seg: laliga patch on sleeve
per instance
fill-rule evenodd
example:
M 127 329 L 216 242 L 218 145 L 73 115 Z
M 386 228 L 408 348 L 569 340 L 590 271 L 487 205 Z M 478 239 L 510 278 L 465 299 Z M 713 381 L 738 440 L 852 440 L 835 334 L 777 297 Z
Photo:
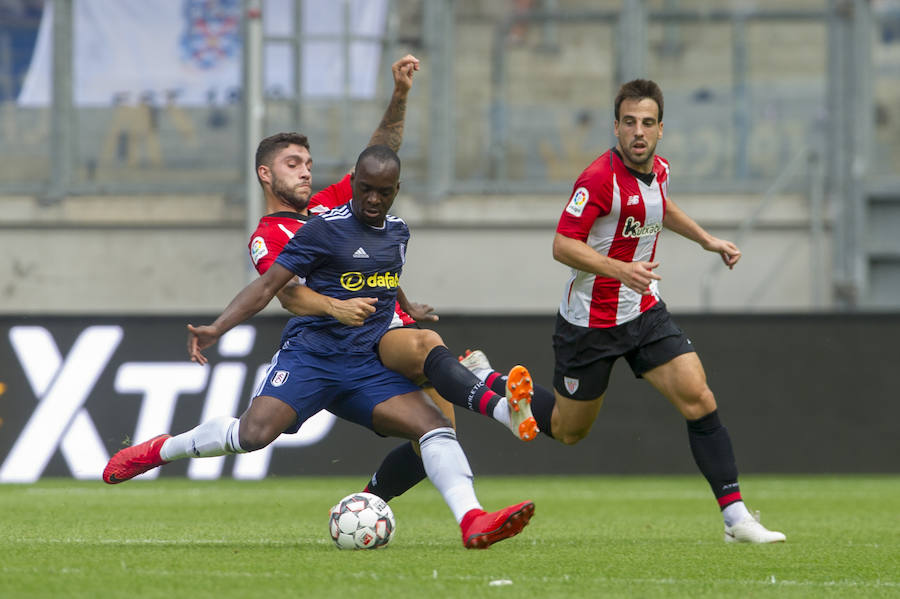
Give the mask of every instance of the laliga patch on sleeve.
M 574 192 L 565 210 L 567 212 L 576 217 L 580 217 L 589 199 L 589 194 L 587 189 L 583 187 L 579 187 Z
M 258 264 L 259 260 L 268 254 L 268 250 L 264 240 L 260 235 L 251 239 L 250 252 L 251 258 L 254 264 Z

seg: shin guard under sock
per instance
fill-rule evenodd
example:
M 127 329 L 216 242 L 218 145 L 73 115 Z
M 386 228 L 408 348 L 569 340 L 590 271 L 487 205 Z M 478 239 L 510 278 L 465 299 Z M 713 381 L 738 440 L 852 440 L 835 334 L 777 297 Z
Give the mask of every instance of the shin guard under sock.
M 742 499 L 738 482 L 738 471 L 729 434 L 726 427 L 721 424 L 716 410 L 696 420 L 688 420 L 687 425 L 690 447 L 697 466 L 708 481 L 721 509 Z
M 494 409 L 501 396 L 494 392 L 483 382 L 458 361 L 445 346 L 437 346 L 431 350 L 424 363 L 424 372 L 437 392 L 450 403 L 487 416 L 492 417 Z

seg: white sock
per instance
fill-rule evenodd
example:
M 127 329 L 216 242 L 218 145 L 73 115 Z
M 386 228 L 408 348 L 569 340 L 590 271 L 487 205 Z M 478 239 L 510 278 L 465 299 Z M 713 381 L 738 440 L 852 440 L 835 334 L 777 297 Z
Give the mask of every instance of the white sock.
M 492 415 L 494 419 L 508 427 L 510 425 L 509 410 L 509 405 L 507 399 L 503 396 L 497 403 L 493 411 Z
M 486 382 L 487 377 L 495 371 L 491 368 L 477 368 L 470 371 L 482 381 Z
M 723 518 L 726 526 L 731 526 L 747 518 L 752 516 L 748 509 L 742 501 L 738 501 L 730 504 L 722 510 Z
M 221 416 L 207 421 L 189 431 L 172 437 L 166 440 L 160 450 L 160 457 L 167 462 L 190 457 L 212 457 L 246 452 L 240 447 L 238 438 L 239 419 L 227 416 Z
M 441 427 L 428 432 L 419 439 L 420 452 L 426 473 L 431 481 L 443 497 L 459 524 L 464 516 L 470 509 L 482 509 L 475 495 L 473 484 L 473 476 L 466 457 L 457 440 L 455 432 L 451 427 Z

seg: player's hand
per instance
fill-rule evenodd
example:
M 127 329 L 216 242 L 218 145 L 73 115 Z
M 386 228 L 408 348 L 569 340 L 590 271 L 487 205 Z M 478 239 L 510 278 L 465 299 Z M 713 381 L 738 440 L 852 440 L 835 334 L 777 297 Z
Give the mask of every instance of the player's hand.
M 330 315 L 343 324 L 350 326 L 361 326 L 368 317 L 376 311 L 375 304 L 378 298 L 366 297 L 361 297 L 357 298 L 351 298 L 344 300 L 334 300 L 331 305 Z
M 704 249 L 714 252 L 719 253 L 724 263 L 729 269 L 733 269 L 734 265 L 738 262 L 742 254 L 738 247 L 732 242 L 725 240 L 716 238 L 712 238 L 709 242 L 703 245 Z
M 406 94 L 412 87 L 413 73 L 420 69 L 419 60 L 411 54 L 409 54 L 392 64 L 392 73 L 394 81 L 395 91 Z
M 187 324 L 188 333 L 187 348 L 191 361 L 203 365 L 208 363 L 207 358 L 202 354 L 202 350 L 214 345 L 218 339 L 220 335 L 214 327 L 208 326 L 195 326 Z
M 651 292 L 649 286 L 653 280 L 660 280 L 661 276 L 652 271 L 659 266 L 659 262 L 630 262 L 625 265 L 624 273 L 619 280 L 629 288 L 643 295 L 649 295 Z
M 439 316 L 434 312 L 434 308 L 430 305 L 426 304 L 422 304 L 414 302 L 410 302 L 407 310 L 406 311 L 414 320 L 422 322 L 436 322 L 439 320 Z

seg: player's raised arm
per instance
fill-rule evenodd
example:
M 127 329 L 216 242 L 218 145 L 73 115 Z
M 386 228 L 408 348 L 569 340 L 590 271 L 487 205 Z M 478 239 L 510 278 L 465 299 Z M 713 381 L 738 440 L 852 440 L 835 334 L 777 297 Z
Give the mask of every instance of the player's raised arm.
M 250 283 L 236 295 L 217 319 L 210 325 L 196 327 L 190 324 L 186 325 L 189 332 L 187 347 L 191 360 L 200 364 L 206 364 L 207 360 L 201 351 L 211 346 L 227 331 L 250 318 L 264 308 L 276 294 L 294 275 L 291 271 L 276 263 L 261 276 Z
M 392 73 L 394 81 L 394 89 L 388 106 L 379 125 L 374 132 L 369 141 L 368 146 L 379 145 L 386 145 L 397 153 L 402 143 L 404 128 L 408 93 L 412 87 L 413 73 L 420 69 L 419 60 L 415 57 L 409 54 L 392 64 Z

